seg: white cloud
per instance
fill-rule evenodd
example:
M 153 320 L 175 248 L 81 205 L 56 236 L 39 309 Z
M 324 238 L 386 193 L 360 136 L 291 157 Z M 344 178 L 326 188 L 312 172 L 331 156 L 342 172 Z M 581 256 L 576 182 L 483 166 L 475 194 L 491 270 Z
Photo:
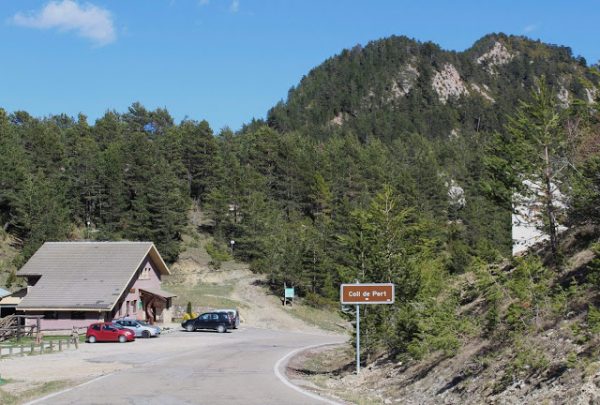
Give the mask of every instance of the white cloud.
M 523 33 L 530 33 L 535 31 L 538 30 L 539 26 L 538 24 L 530 24 L 523 28 Z
M 240 5 L 240 1 L 238 0 L 232 0 L 232 2 L 230 5 L 229 10 L 234 13 L 237 13 L 239 10 Z
M 80 36 L 91 40 L 98 46 L 106 45 L 116 40 L 116 34 L 112 19 L 111 13 L 107 10 L 89 3 L 79 5 L 76 1 L 70 0 L 64 0 L 62 1 L 52 1 L 46 4 L 41 10 L 31 13 L 18 13 L 12 17 L 12 21 L 17 25 L 24 27 L 42 29 L 57 29 L 61 31 L 74 31 Z

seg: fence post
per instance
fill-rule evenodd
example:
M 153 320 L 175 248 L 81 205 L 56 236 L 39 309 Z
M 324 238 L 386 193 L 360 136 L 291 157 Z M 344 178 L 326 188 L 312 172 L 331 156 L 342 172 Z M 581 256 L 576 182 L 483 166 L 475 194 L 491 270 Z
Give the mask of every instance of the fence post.
M 61 351 L 62 351 L 62 340 L 59 340 L 58 343 L 58 350 Z
M 54 341 L 50 340 L 50 344 L 49 347 L 51 353 L 54 349 Z
M 32 342 L 31 344 L 30 351 L 30 355 L 36 354 L 35 353 L 35 343 Z
M 20 355 L 23 356 L 24 354 L 24 347 L 21 343 L 20 348 Z
M 42 341 L 40 345 L 40 354 L 43 354 L 44 352 L 44 341 Z
M 9 346 L 9 357 L 12 357 L 13 353 L 13 346 L 11 346 L 13 345 Z

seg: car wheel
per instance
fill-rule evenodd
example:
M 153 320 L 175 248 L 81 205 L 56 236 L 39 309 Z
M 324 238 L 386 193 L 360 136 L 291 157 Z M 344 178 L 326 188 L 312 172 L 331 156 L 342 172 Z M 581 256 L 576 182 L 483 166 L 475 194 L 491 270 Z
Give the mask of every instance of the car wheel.
M 227 329 L 226 328 L 224 325 L 220 325 L 217 327 L 217 331 L 218 333 L 222 333 L 226 332 Z
M 124 335 L 120 335 L 118 340 L 119 340 L 120 343 L 124 343 L 128 340 L 127 339 Z
M 186 330 L 189 332 L 193 332 L 195 329 L 193 324 L 189 324 L 186 326 Z
M 149 338 L 151 337 L 151 333 L 149 331 L 145 330 L 142 333 L 142 337 L 145 338 Z
M 88 338 L 88 342 L 90 343 L 94 343 L 96 342 L 96 338 L 95 336 L 91 336 Z

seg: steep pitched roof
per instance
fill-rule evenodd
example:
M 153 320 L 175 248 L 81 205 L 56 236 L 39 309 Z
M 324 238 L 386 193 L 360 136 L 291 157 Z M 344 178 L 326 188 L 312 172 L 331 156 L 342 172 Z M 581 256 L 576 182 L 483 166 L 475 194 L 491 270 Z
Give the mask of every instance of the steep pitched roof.
M 143 262 L 149 255 L 160 274 L 171 274 L 152 242 L 46 242 L 16 274 L 20 276 L 41 276 L 39 280 L 29 291 L 18 306 L 19 310 L 50 310 L 54 309 L 73 310 L 111 310 L 122 295 Z

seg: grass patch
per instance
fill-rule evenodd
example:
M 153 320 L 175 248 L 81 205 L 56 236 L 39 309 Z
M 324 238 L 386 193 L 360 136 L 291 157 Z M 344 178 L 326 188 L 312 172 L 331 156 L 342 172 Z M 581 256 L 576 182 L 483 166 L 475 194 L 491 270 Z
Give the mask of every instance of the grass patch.
M 178 296 L 174 299 L 174 304 L 185 308 L 188 302 L 192 302 L 192 307 L 195 312 L 197 308 L 247 308 L 247 305 L 238 301 L 229 298 L 233 290 L 233 285 L 229 284 L 203 283 L 199 283 L 194 286 L 189 286 L 173 284 L 164 287 Z
M 340 377 L 344 375 L 348 372 L 348 366 L 354 364 L 354 350 L 346 344 L 342 344 L 331 347 L 320 348 L 313 351 L 308 351 L 305 357 L 300 356 L 299 358 L 292 360 L 293 366 L 299 374 L 301 378 L 310 383 L 315 387 L 315 391 L 325 393 L 353 404 L 370 405 L 385 404 L 380 397 L 372 395 L 366 390 L 361 390 L 359 386 L 353 387 L 345 387 L 337 383 Z M 355 370 L 352 367 L 351 373 Z
M 0 388 L 0 403 L 4 405 L 15 405 L 55 392 L 73 385 L 73 381 L 67 380 L 57 380 L 44 383 L 38 386 L 17 394 L 11 394 Z M 8 385 L 11 381 L 7 381 Z
M 382 405 L 385 403 L 378 398 L 375 398 L 367 395 L 354 392 L 346 390 L 336 390 L 335 394 L 344 400 L 354 404 L 361 405 Z
M 349 364 L 354 362 L 354 349 L 347 344 L 343 344 L 332 348 L 327 348 L 314 354 L 315 355 L 308 356 L 303 365 L 303 368 L 313 374 L 322 374 L 339 373 Z
M 190 234 L 182 234 L 182 242 L 183 251 L 180 253 L 179 258 L 180 260 L 191 259 L 203 265 L 207 265 L 210 261 L 212 259 L 204 247 L 204 245 L 206 242 L 206 237 L 195 232 L 191 231 Z
M 308 324 L 313 325 L 324 330 L 339 332 L 346 330 L 344 326 L 346 322 L 341 317 L 335 310 L 329 310 L 317 309 L 311 306 L 295 304 L 287 310 L 289 314 L 303 321 Z

